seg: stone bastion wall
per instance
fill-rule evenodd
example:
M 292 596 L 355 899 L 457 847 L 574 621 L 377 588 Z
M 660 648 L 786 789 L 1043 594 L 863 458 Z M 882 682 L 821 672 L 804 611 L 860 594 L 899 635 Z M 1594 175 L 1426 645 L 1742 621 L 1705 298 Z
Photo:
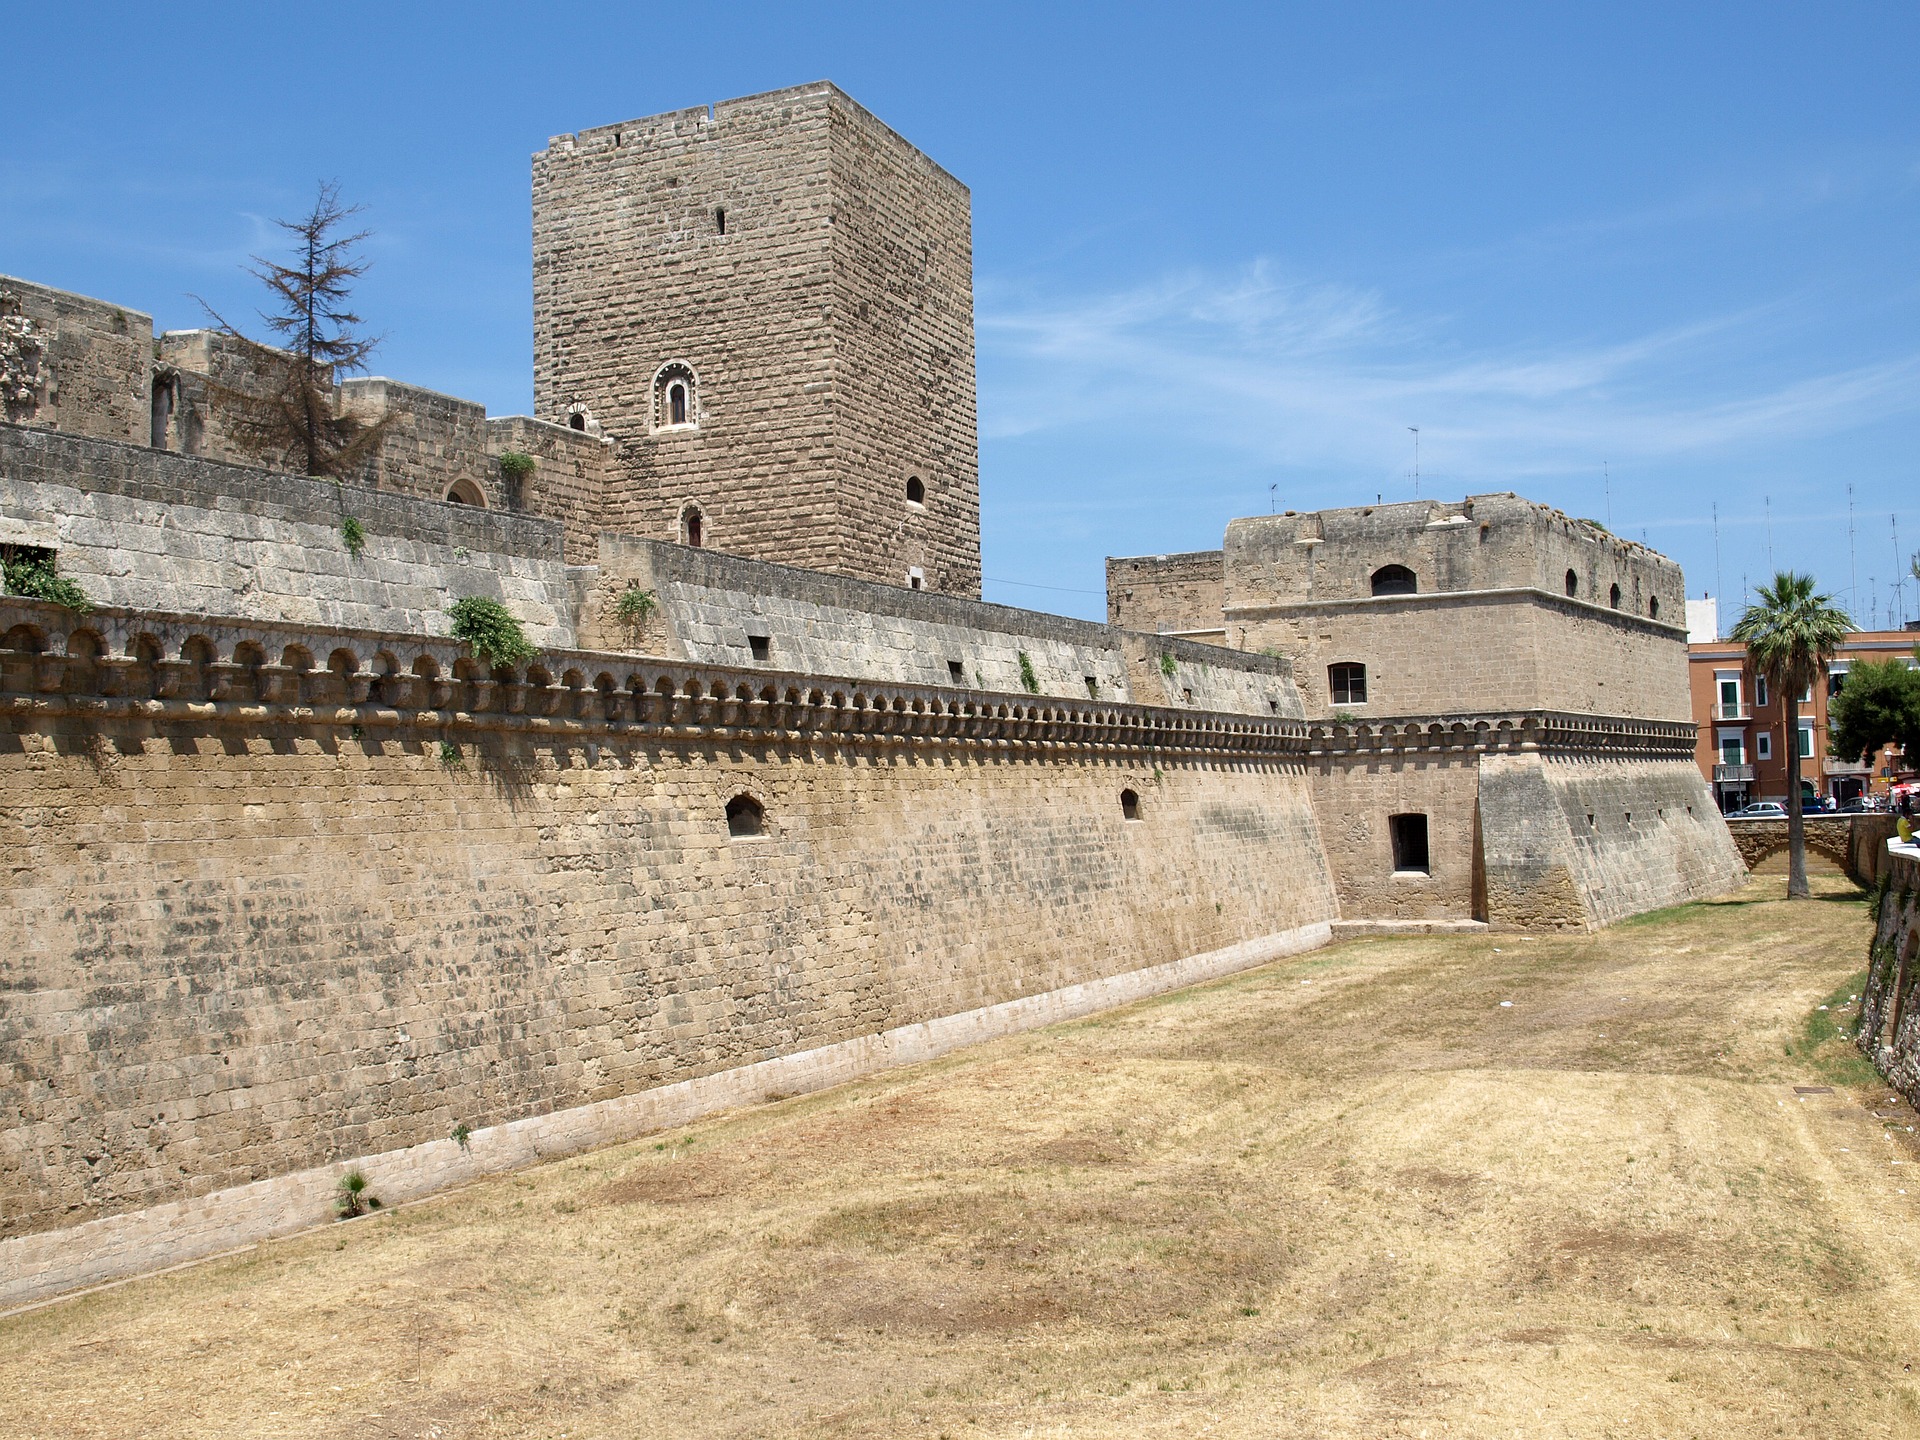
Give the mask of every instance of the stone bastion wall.
M 660 1122 L 663 1087 L 690 1085 L 708 1108 L 830 1082 L 864 1067 L 1120 1000 L 1325 941 L 1337 907 L 1290 721 L 894 686 L 555 650 L 527 671 L 474 677 L 450 642 L 103 609 L 81 618 L 42 602 L 0 600 L 0 835 L 11 869 L 3 910 L 16 943 L 1 959 L 0 1298 L 19 1300 L 320 1220 L 337 1166 L 355 1162 L 394 1200 L 482 1168 L 615 1138 Z M 763 811 L 762 834 L 730 834 L 728 804 L 746 796 Z M 476 1131 L 466 1151 L 445 1141 L 457 1123 Z
M 1867 978 L 1862 997 L 1861 1022 L 1856 1044 L 1886 1079 L 1911 1102 L 1920 1105 L 1920 1005 L 1916 1005 L 1915 987 L 1920 987 L 1920 846 L 1893 841 L 1880 842 L 1887 859 L 1872 893 L 1875 899 L 1875 932 L 1869 949 Z

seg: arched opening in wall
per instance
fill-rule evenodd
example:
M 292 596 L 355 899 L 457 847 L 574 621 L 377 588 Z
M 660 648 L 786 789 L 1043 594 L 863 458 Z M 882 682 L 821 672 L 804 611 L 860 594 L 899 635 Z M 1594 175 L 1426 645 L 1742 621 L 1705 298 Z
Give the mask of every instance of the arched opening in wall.
M 1330 665 L 1328 670 L 1330 702 L 1339 706 L 1366 703 L 1367 697 L 1366 667 L 1363 663 L 1343 662 Z
M 1393 867 L 1396 874 L 1430 874 L 1430 859 L 1427 815 L 1423 813 L 1403 813 L 1388 817 L 1393 856 Z
M 1610 608 L 1619 609 L 1621 605 L 1622 595 L 1621 587 L 1617 583 L 1610 586 L 1609 597 Z
M 1579 588 L 1577 574 L 1573 569 L 1569 569 L 1565 572 L 1564 581 L 1564 594 L 1570 598 L 1577 597 Z
M 753 796 L 743 793 L 732 798 L 726 805 L 726 816 L 729 835 L 735 838 L 744 838 L 760 836 L 764 833 L 764 808 Z
M 909 503 L 917 505 L 925 505 L 925 485 L 918 476 L 909 476 L 906 485 L 906 498 Z
M 455 482 L 448 490 L 444 498 L 449 503 L 474 506 L 484 508 L 486 504 L 484 493 L 471 481 L 464 478 Z
M 578 431 L 586 431 L 586 417 L 583 412 L 575 411 L 568 417 L 568 424 L 571 429 Z
M 1649 618 L 1658 620 L 1660 613 L 1660 608 L 1657 596 L 1649 598 Z
M 701 548 L 704 544 L 705 537 L 703 513 L 698 506 L 688 505 L 683 509 L 680 519 L 681 541 L 690 547 Z
M 724 236 L 726 234 L 727 214 L 724 207 L 715 207 L 715 217 L 717 233 Z
M 662 366 L 655 376 L 653 403 L 653 427 L 655 431 L 696 428 L 698 420 L 697 381 L 691 367 L 684 362 L 674 361 Z
M 1138 822 L 1141 818 L 1140 800 L 1136 791 L 1130 788 L 1122 790 L 1120 797 L 1122 811 L 1124 820 Z
M 1417 593 L 1417 580 L 1413 571 L 1405 566 L 1391 563 L 1375 571 L 1371 577 L 1371 593 L 1375 596 L 1386 596 L 1409 595 Z

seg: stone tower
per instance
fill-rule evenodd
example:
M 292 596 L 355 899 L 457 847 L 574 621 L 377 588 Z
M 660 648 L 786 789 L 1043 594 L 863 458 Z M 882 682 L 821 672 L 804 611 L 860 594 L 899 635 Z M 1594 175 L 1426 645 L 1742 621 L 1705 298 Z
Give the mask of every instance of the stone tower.
M 619 445 L 599 524 L 609 530 L 710 546 L 733 554 L 970 597 L 980 594 L 979 491 L 971 278 L 970 199 L 968 189 L 829 83 L 821 83 L 556 137 L 533 161 L 535 389 L 539 417 L 605 434 Z

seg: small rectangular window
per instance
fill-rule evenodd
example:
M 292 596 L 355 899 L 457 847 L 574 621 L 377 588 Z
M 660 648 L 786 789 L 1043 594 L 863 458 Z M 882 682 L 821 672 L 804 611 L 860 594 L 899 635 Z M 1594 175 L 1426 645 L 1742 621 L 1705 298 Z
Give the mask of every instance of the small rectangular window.
M 1755 702 L 1756 708 L 1766 708 L 1770 698 L 1767 677 L 1763 674 L 1755 676 Z M 1734 699 L 1737 701 L 1737 686 Z
M 1771 735 L 1770 731 L 1759 731 L 1755 737 L 1755 751 L 1757 759 L 1763 761 L 1770 761 L 1772 757 Z M 1736 761 L 1729 763 L 1740 763 Z
M 1814 729 L 1812 725 L 1804 723 L 1797 728 L 1799 758 L 1811 758 L 1814 753 Z
M 964 667 L 962 662 L 958 660 L 948 660 L 948 670 L 951 683 L 958 685 L 964 683 L 965 679 Z
M 1367 701 L 1367 689 L 1365 665 L 1356 663 L 1340 663 L 1329 666 L 1329 684 L 1331 703 L 1338 705 L 1361 704 Z
M 1402 814 L 1389 817 L 1395 873 L 1430 874 L 1428 832 L 1428 817 L 1424 814 Z
M 1089 675 L 1083 678 L 1090 698 L 1098 698 L 1099 692 L 1097 677 Z
M 755 662 L 765 662 L 769 660 L 771 644 L 769 636 L 759 635 L 749 635 L 748 639 L 752 657 Z

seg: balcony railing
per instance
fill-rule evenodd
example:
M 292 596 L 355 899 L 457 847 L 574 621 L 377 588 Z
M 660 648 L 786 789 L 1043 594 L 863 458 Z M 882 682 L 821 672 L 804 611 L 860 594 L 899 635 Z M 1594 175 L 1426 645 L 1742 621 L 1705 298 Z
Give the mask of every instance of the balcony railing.
M 1722 721 L 1743 721 L 1749 719 L 1751 714 L 1748 706 L 1743 702 L 1719 702 L 1714 705 L 1714 719 Z
M 1713 771 L 1715 783 L 1752 783 L 1755 775 L 1754 768 L 1751 764 L 1722 764 L 1714 764 Z
M 1828 756 L 1822 759 L 1823 774 L 1830 776 L 1856 776 L 1870 774 L 1871 766 L 1864 762 L 1846 760 Z

